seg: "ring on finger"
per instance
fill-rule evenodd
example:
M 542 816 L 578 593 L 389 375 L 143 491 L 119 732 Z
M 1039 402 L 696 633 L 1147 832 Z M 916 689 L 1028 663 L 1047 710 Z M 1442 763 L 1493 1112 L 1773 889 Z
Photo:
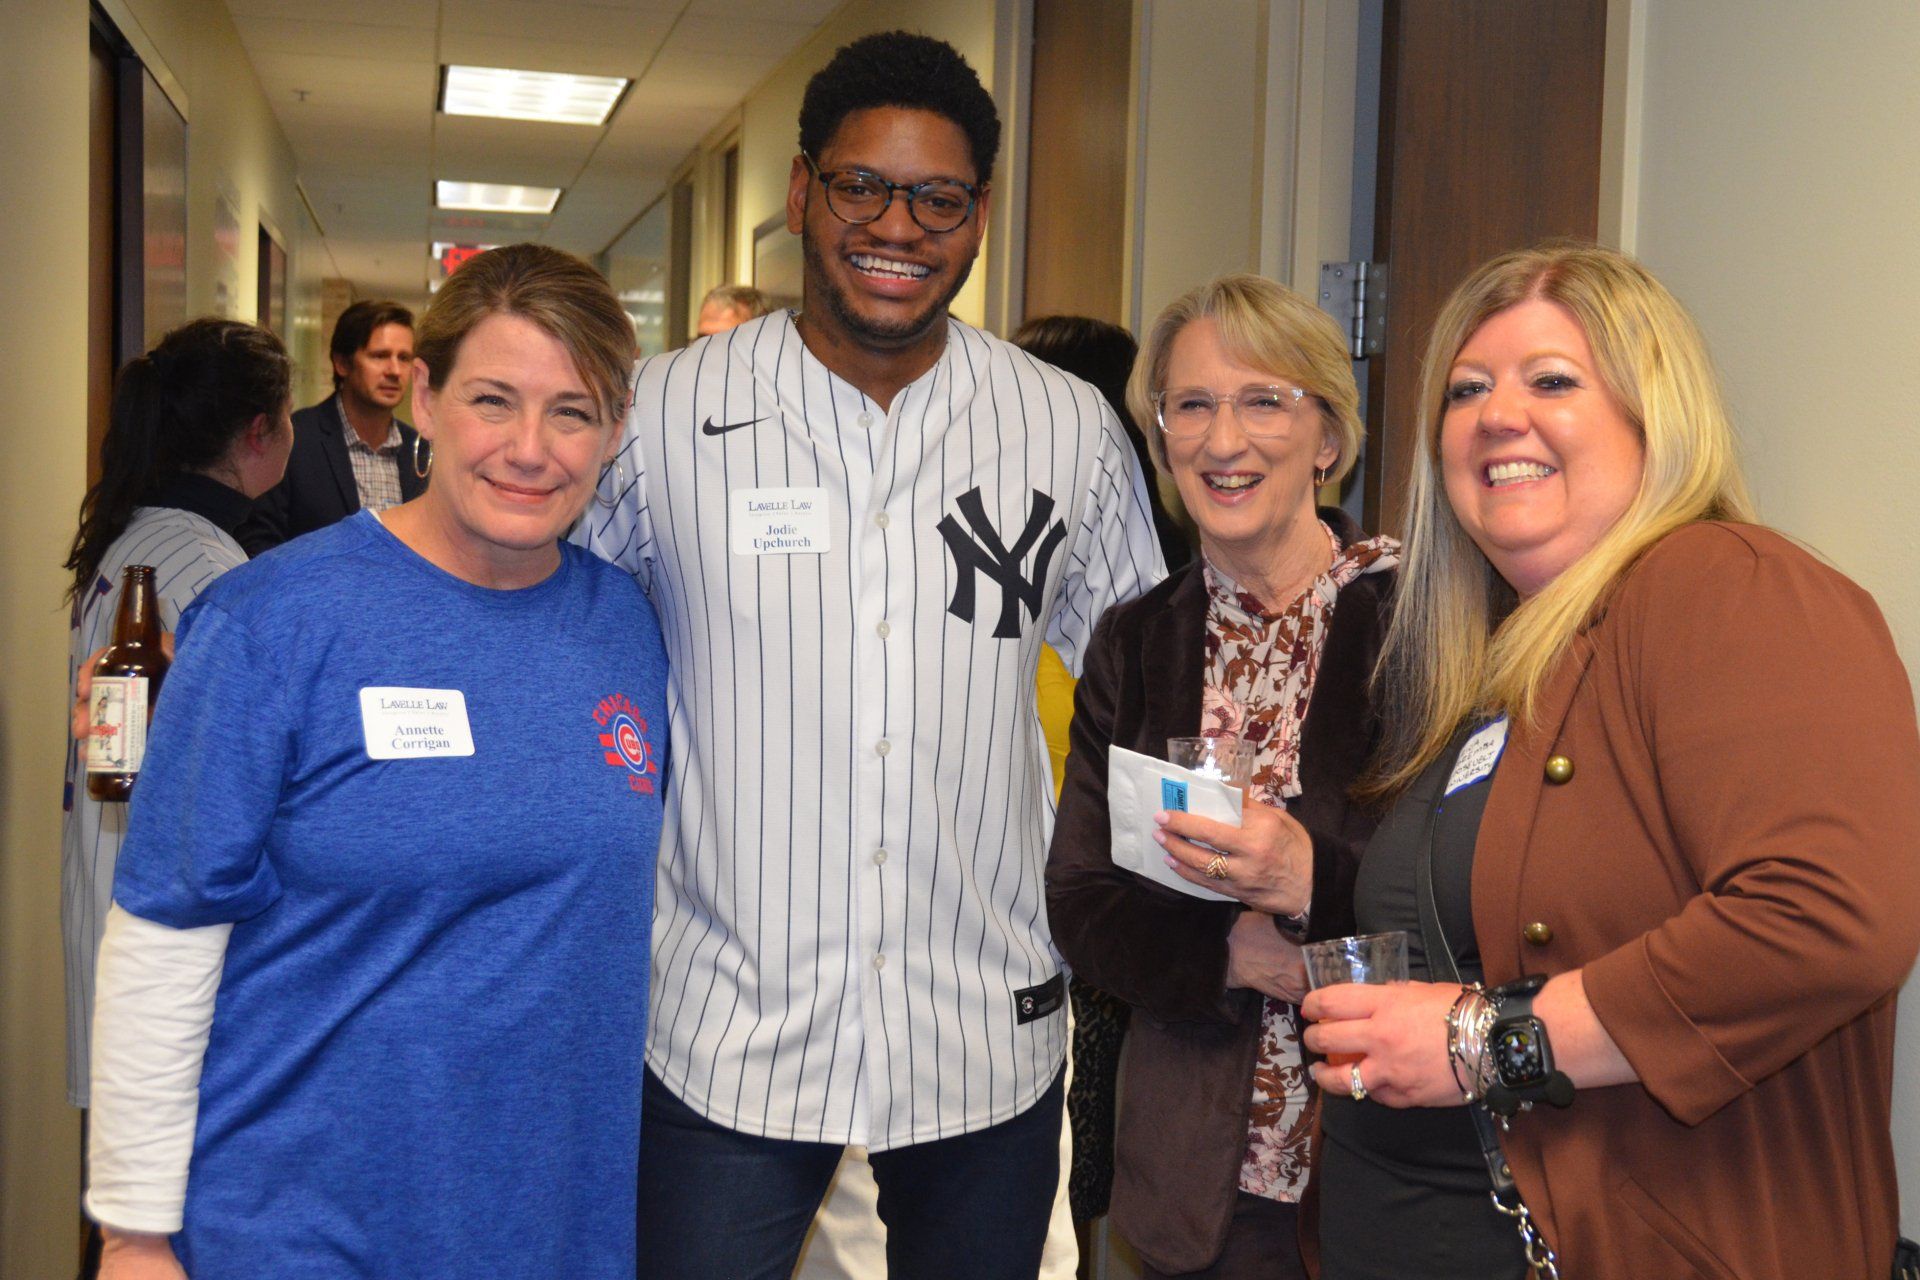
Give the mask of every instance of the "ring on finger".
M 1349 1095 L 1354 1102 L 1364 1102 L 1368 1096 L 1368 1092 L 1361 1078 L 1361 1064 L 1358 1060 L 1349 1065 Z
M 1228 867 L 1226 855 L 1216 852 L 1206 865 L 1203 872 L 1208 878 L 1218 881 L 1228 879 Z

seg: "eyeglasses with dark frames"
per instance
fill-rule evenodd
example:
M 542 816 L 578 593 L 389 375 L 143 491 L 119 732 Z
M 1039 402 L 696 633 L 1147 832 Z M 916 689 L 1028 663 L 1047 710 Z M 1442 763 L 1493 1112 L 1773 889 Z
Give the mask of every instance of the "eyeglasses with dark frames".
M 896 183 L 862 169 L 822 171 L 812 157 L 803 150 L 802 157 L 823 186 L 829 210 L 842 221 L 855 225 L 865 225 L 880 219 L 890 207 L 896 193 L 904 193 L 910 215 L 921 228 L 935 235 L 956 230 L 968 221 L 988 184 L 975 185 L 951 178 L 938 178 L 915 183 Z

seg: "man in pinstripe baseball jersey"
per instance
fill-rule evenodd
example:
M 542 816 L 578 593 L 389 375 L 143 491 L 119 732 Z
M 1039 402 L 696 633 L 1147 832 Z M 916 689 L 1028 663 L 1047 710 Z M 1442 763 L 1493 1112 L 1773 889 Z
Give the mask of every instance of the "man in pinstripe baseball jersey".
M 653 599 L 669 645 L 673 762 L 659 882 L 641 1167 L 642 1276 L 785 1277 L 845 1144 L 870 1148 L 893 1276 L 1033 1277 L 1058 1177 L 1065 982 L 1043 915 L 1042 870 L 1053 810 L 1048 765 L 1034 707 L 1035 664 L 1047 641 L 1075 668 L 1098 615 L 1161 577 L 1161 559 L 1137 464 L 1113 413 L 1093 389 L 948 315 L 981 245 L 1000 123 L 976 75 L 949 45 L 896 31 L 849 44 L 807 86 L 786 211 L 806 257 L 802 312 L 768 315 L 641 366 L 623 450 L 578 538 L 635 574 Z

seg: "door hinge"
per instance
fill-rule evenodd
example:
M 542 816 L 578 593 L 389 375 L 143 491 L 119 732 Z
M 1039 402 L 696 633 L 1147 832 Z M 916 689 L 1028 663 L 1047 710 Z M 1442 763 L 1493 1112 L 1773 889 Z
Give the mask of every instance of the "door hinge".
M 1386 263 L 1349 261 L 1321 263 L 1319 305 L 1336 319 L 1348 337 L 1350 352 L 1355 360 L 1382 353 L 1385 341 L 1388 267 Z

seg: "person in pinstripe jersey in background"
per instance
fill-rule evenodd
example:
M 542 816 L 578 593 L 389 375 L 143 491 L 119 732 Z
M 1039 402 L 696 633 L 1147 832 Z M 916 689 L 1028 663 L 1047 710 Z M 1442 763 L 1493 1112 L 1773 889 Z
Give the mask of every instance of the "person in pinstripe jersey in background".
M 669 646 L 672 761 L 659 880 L 640 1183 L 641 1275 L 651 1277 L 786 1277 L 844 1147 L 869 1148 L 893 1277 L 1030 1278 L 1035 1274 L 1059 1175 L 1066 980 L 1046 926 L 1042 873 L 1052 814 L 1048 764 L 1034 708 L 1034 667 L 1046 642 L 1075 670 L 1099 614 L 1164 575 L 1140 469 L 1113 413 L 1093 388 L 948 315 L 981 245 L 1000 126 L 990 97 L 956 50 L 896 31 L 845 46 L 806 88 L 786 212 L 805 255 L 802 311 L 771 314 L 641 365 L 623 447 L 576 539 L 633 573 L 652 598 Z
M 128 363 L 116 386 L 101 454 L 102 474 L 83 499 L 80 522 L 66 566 L 71 573 L 69 689 L 89 656 L 110 641 L 123 570 L 129 564 L 152 565 L 163 630 L 172 632 L 181 613 L 216 577 L 248 559 L 233 535 L 257 496 L 280 482 L 291 448 L 290 361 L 274 334 L 253 324 L 211 318 L 192 321 L 167 334 L 152 351 Z M 68 1094 L 74 1106 L 87 1107 L 94 967 L 129 806 L 100 802 L 86 794 L 82 743 L 69 741 L 65 774 L 62 867 L 62 906 L 68 1010 Z

